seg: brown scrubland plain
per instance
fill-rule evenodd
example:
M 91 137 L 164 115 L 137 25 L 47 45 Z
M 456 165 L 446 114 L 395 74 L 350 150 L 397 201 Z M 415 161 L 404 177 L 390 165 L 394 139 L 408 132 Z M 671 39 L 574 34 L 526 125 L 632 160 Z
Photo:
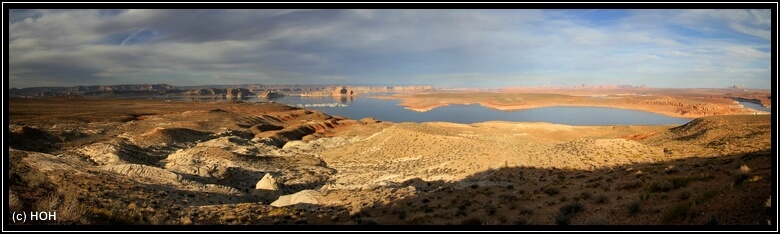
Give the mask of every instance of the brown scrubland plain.
M 771 141 L 771 115 L 718 115 L 698 118 L 684 125 L 640 126 L 570 126 L 561 124 L 495 121 L 470 124 L 443 123 L 391 123 L 370 118 L 355 120 L 273 103 L 201 102 L 122 99 L 10 98 L 7 143 L 9 147 L 9 207 L 11 211 L 57 210 L 58 221 L 33 224 L 388 224 L 586 225 L 717 224 L 767 225 L 775 216 L 772 194 L 774 153 Z M 555 94 L 470 94 L 471 102 L 514 108 L 518 100 L 529 107 L 578 100 L 586 97 Z M 453 104 L 456 97 L 446 94 L 410 94 L 404 103 L 422 108 L 441 99 Z M 599 101 L 604 105 L 629 107 L 624 97 Z M 687 102 L 702 101 L 695 98 L 673 97 L 674 101 Z M 675 115 L 673 110 L 660 108 L 656 112 Z

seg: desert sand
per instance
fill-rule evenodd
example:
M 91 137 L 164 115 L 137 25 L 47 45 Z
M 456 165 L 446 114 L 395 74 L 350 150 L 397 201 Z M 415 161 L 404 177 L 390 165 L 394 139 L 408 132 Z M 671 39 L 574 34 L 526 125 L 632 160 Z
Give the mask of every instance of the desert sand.
M 58 210 L 58 224 L 484 224 L 499 225 L 606 224 L 733 224 L 766 225 L 774 216 L 772 189 L 771 119 L 769 115 L 723 115 L 698 118 L 685 125 L 639 126 L 573 126 L 545 123 L 491 122 L 458 124 L 440 122 L 420 123 L 393 123 L 369 118 L 356 120 L 273 103 L 201 102 L 119 99 L 14 98 L 9 101 L 9 203 L 11 211 L 38 209 Z M 583 97 L 559 96 L 551 100 L 576 100 Z M 530 100 L 535 96 L 505 96 Z M 625 101 L 607 99 L 604 104 Z M 493 104 L 509 105 L 510 101 Z

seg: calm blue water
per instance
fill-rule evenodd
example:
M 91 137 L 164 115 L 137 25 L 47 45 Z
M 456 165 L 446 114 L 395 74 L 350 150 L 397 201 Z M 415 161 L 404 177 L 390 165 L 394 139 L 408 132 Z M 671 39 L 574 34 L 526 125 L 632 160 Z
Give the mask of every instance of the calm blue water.
M 343 116 L 353 119 L 359 119 L 367 117 L 373 117 L 380 120 L 395 122 L 422 122 L 441 121 L 459 123 L 470 123 L 499 120 L 525 122 L 545 122 L 572 125 L 650 125 L 681 124 L 688 123 L 691 119 L 669 117 L 649 112 L 622 109 L 598 107 L 546 107 L 515 111 L 501 111 L 477 105 L 452 105 L 444 107 L 439 107 L 426 112 L 419 112 L 408 110 L 398 104 L 400 100 L 385 100 L 370 98 L 365 95 L 360 97 L 350 98 L 328 97 L 302 97 L 288 96 L 273 100 L 277 102 L 294 105 L 300 104 L 329 103 L 347 104 L 347 107 L 305 107 L 309 109 L 316 109 L 332 116 L 337 115 Z
M 477 105 L 452 105 L 444 107 L 439 107 L 426 112 L 419 112 L 408 110 L 398 104 L 400 100 L 386 100 L 371 98 L 369 96 L 381 96 L 387 94 L 372 94 L 355 97 L 311 97 L 289 96 L 273 99 L 273 101 L 294 106 L 309 104 L 343 104 L 347 107 L 302 107 L 304 108 L 318 110 L 332 116 L 338 115 L 357 120 L 367 117 L 373 117 L 379 120 L 394 122 L 428 122 L 439 121 L 469 124 L 479 122 L 491 121 L 544 122 L 571 125 L 651 125 L 684 124 L 693 119 L 677 118 L 643 111 L 600 107 L 545 107 L 515 111 L 501 111 Z M 227 99 L 208 97 L 189 97 L 182 96 L 168 98 L 180 100 L 223 101 Z M 255 97 L 242 99 L 247 102 L 264 101 L 268 100 Z
M 762 105 L 750 102 L 742 101 L 738 101 L 740 104 L 747 108 L 749 108 L 760 111 L 771 112 L 771 109 L 769 108 L 763 107 Z

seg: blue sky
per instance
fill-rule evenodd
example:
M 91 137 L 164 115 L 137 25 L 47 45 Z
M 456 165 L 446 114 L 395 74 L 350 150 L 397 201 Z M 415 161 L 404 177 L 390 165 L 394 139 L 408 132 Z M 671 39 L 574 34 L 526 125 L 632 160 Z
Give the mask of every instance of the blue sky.
M 598 84 L 621 84 L 681 88 L 720 88 L 733 85 L 743 85 L 750 88 L 769 88 L 771 84 L 771 10 L 763 10 L 419 10 L 132 10 L 10 10 L 9 85 L 15 87 L 164 83 L 181 86 L 190 85 L 262 83 L 267 84 L 318 84 L 433 85 L 437 87 L 481 87 Z

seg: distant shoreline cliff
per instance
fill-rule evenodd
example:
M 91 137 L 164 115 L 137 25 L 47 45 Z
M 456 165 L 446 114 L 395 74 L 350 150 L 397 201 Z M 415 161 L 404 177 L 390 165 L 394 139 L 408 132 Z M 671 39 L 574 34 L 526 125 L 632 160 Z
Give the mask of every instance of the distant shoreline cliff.
M 260 95 L 267 93 L 273 96 L 286 95 L 315 96 L 355 96 L 359 93 L 379 92 L 416 91 L 434 90 L 432 86 L 352 86 L 330 85 L 271 85 L 255 84 L 233 85 L 176 86 L 165 84 L 125 84 L 121 85 L 99 85 L 64 87 L 32 87 L 19 89 L 15 88 L 9 89 L 10 96 L 35 97 L 58 96 L 101 96 L 124 95 L 187 95 L 210 96 L 245 97 Z

